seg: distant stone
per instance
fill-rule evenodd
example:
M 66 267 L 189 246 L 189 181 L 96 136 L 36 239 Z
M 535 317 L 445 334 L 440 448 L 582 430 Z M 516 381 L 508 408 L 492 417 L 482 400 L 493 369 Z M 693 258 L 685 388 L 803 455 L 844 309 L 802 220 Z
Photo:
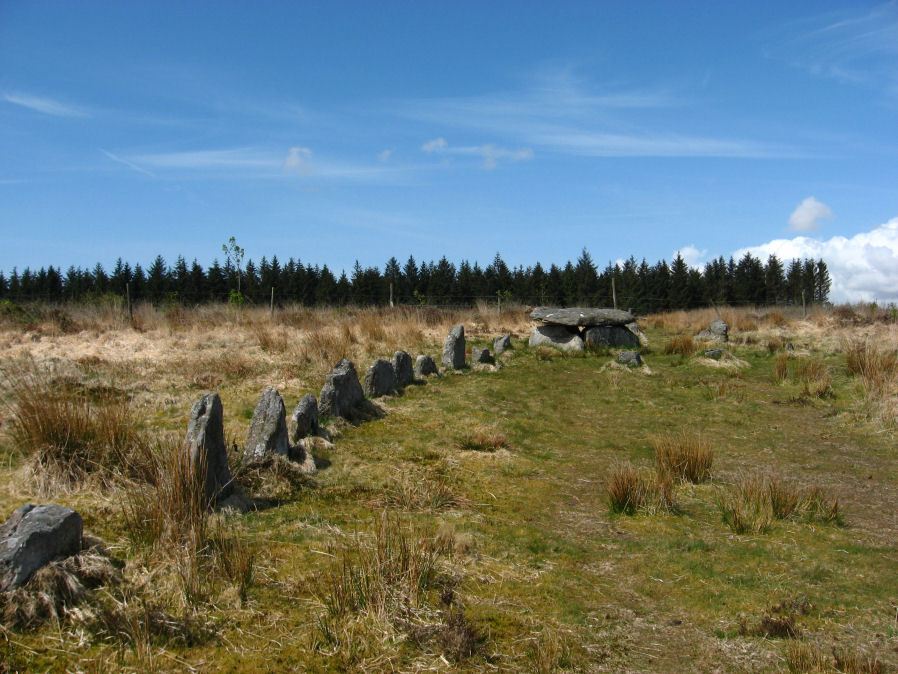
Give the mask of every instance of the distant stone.
M 293 412 L 291 416 L 293 428 L 291 438 L 291 442 L 295 444 L 301 439 L 310 436 L 317 435 L 320 431 L 317 399 L 313 394 L 306 394 L 300 400 Z
M 564 351 L 571 352 L 583 351 L 584 347 L 583 341 L 575 329 L 559 325 L 546 325 L 534 327 L 529 340 L 529 346 L 534 347 L 542 345 L 547 345 Z
M 648 339 L 643 331 L 639 327 L 636 321 L 626 324 L 625 328 L 636 336 L 642 346 L 648 346 Z
M 82 545 L 83 522 L 81 516 L 72 509 L 54 504 L 39 505 L 27 504 L 17 509 L 6 522 L 0 525 L 0 591 L 12 590 L 25 584 L 35 572 L 53 560 L 74 555 L 81 551 Z
M 416 377 L 421 378 L 439 373 L 437 366 L 433 358 L 428 355 L 422 354 L 417 356 L 414 367 L 414 372 Z
M 228 497 L 233 490 L 233 482 L 228 463 L 227 446 L 225 441 L 223 425 L 223 407 L 218 393 L 209 393 L 195 402 L 191 410 L 185 444 L 191 466 L 195 473 L 203 475 L 204 493 L 209 504 L 213 504 L 219 499 Z
M 623 351 L 617 355 L 617 363 L 631 367 L 638 367 L 642 365 L 642 360 L 639 352 L 633 351 Z
M 411 357 L 407 352 L 399 350 L 395 352 L 392 359 L 392 365 L 394 372 L 396 388 L 403 388 L 413 382 L 414 378 L 413 369 L 413 365 Z
M 465 364 L 465 333 L 463 325 L 459 324 L 453 327 L 448 335 L 444 344 L 442 355 L 442 363 L 445 367 L 458 370 L 464 368 Z
M 350 419 L 354 410 L 364 401 L 364 393 L 358 379 L 358 375 L 352 362 L 343 358 L 328 375 L 319 397 L 319 410 L 322 415 Z
M 472 347 L 472 362 L 476 364 L 493 364 L 495 361 L 488 348 L 484 348 Z
M 722 319 L 716 319 L 712 321 L 707 329 L 700 332 L 697 336 L 698 339 L 706 341 L 728 342 L 728 325 Z
M 390 362 L 384 359 L 377 359 L 369 368 L 365 376 L 364 391 L 367 396 L 373 398 L 389 394 L 395 390 L 395 376 L 393 368 Z
M 247 436 L 244 454 L 245 459 L 250 461 L 260 459 L 270 454 L 288 455 L 290 449 L 286 419 L 286 409 L 282 398 L 275 388 L 267 387 L 263 392 L 255 409 Z
M 617 309 L 580 307 L 561 308 L 553 307 L 539 307 L 531 311 L 530 318 L 551 325 L 560 325 L 576 327 L 609 326 L 613 325 L 622 326 L 635 320 L 631 313 Z
M 495 338 L 493 345 L 493 350 L 496 356 L 502 354 L 503 352 L 512 348 L 511 336 L 508 333 Z
M 640 347 L 640 342 L 639 337 L 626 327 L 618 326 L 599 326 L 588 328 L 585 332 L 585 345 L 590 348 L 609 347 Z
M 710 349 L 704 351 L 704 357 L 715 360 L 720 360 L 725 354 L 724 350 L 720 349 Z

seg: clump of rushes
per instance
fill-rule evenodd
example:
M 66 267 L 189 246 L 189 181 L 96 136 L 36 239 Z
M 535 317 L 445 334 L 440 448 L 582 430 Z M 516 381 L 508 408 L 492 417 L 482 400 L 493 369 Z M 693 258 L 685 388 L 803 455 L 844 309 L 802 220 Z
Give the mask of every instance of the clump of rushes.
M 683 433 L 661 435 L 651 439 L 655 452 L 656 464 L 659 474 L 669 474 L 678 479 L 694 483 L 702 483 L 710 478 L 713 459 L 713 452 L 709 441 L 697 435 Z
M 789 362 L 789 353 L 781 353 L 776 356 L 774 363 L 774 380 L 777 382 L 783 382 L 788 378 L 789 372 L 788 364 Z
M 737 534 L 763 533 L 769 530 L 775 520 L 792 520 L 838 524 L 844 523 L 838 499 L 830 496 L 819 486 L 802 487 L 778 477 L 748 475 L 741 478 L 733 485 L 720 490 L 718 504 L 724 522 Z
M 472 430 L 464 435 L 455 443 L 460 450 L 487 452 L 493 452 L 510 447 L 507 438 L 503 433 L 496 430 L 485 427 L 481 427 Z
M 820 359 L 813 358 L 802 361 L 796 368 L 796 379 L 803 384 L 804 390 L 804 394 L 810 397 L 824 398 L 833 396 L 832 383 L 832 377 L 828 366 Z
M 670 339 L 664 348 L 664 353 L 668 355 L 679 355 L 685 357 L 689 357 L 693 355 L 697 347 L 691 335 L 677 335 Z
M 630 515 L 641 513 L 652 514 L 671 511 L 675 508 L 673 479 L 667 474 L 641 472 L 629 462 L 617 466 L 611 473 L 607 488 L 609 508 L 612 513 Z

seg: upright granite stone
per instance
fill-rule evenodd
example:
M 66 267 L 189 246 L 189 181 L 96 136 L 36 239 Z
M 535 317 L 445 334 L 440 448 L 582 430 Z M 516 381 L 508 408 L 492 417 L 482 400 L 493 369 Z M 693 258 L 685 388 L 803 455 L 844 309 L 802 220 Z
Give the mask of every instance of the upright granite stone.
M 491 364 L 495 362 L 495 360 L 487 348 L 472 347 L 472 362 L 475 364 Z
M 266 387 L 254 411 L 246 441 L 244 456 L 247 461 L 257 460 L 271 454 L 279 454 L 288 457 L 290 449 L 286 419 L 286 409 L 282 398 L 274 387 Z
M 352 362 L 345 358 L 340 361 L 328 375 L 319 397 L 319 410 L 321 415 L 351 419 L 353 412 L 364 400 L 364 394 L 355 368 Z
M 464 368 L 465 364 L 465 334 L 463 325 L 459 324 L 452 328 L 445 341 L 442 353 L 442 363 L 445 367 L 458 370 Z
M 640 340 L 632 331 L 625 327 L 617 326 L 598 326 L 589 328 L 585 332 L 585 345 L 589 348 L 614 347 L 623 347 L 638 348 L 640 345 Z
M 707 329 L 700 332 L 697 336 L 698 339 L 707 341 L 726 342 L 728 341 L 728 325 L 722 319 L 716 319 L 712 321 Z
M 532 332 L 529 341 L 529 346 L 534 347 L 544 345 L 550 346 L 568 352 L 576 352 L 583 351 L 584 347 L 584 343 L 576 329 L 560 325 L 545 325 L 535 327 Z
M 562 325 L 572 327 L 621 326 L 634 321 L 634 317 L 631 313 L 617 309 L 580 307 L 561 308 L 551 307 L 538 307 L 530 313 L 531 319 L 552 325 Z
M 413 369 L 413 365 L 411 357 L 407 352 L 399 350 L 395 352 L 392 359 L 392 366 L 394 371 L 395 383 L 398 388 L 403 388 L 413 382 L 414 378 Z
M 291 442 L 295 444 L 300 440 L 305 437 L 318 435 L 320 431 L 317 400 L 313 394 L 306 394 L 299 402 L 291 415 L 292 425 L 292 429 Z
M 53 560 L 78 554 L 82 547 L 83 524 L 81 516 L 72 509 L 54 504 L 39 505 L 27 504 L 17 509 L 7 521 L 0 526 L 0 591 L 12 590 L 25 584 L 35 572 Z
M 223 408 L 219 395 L 211 392 L 196 401 L 191 410 L 185 444 L 191 466 L 195 473 L 203 473 L 204 493 L 207 500 L 210 504 L 231 494 L 234 486 L 228 463 L 227 448 L 224 435 L 223 422 Z
M 386 395 L 394 391 L 396 387 L 394 370 L 391 363 L 384 359 L 377 359 L 369 368 L 365 376 L 364 391 L 367 396 L 372 398 Z
M 436 363 L 431 356 L 423 354 L 417 356 L 415 363 L 414 370 L 415 376 L 419 378 L 423 378 L 430 375 L 434 375 L 439 373 Z
M 512 348 L 511 338 L 509 334 L 505 334 L 495 338 L 493 345 L 493 352 L 497 356 L 503 353 L 503 352 Z

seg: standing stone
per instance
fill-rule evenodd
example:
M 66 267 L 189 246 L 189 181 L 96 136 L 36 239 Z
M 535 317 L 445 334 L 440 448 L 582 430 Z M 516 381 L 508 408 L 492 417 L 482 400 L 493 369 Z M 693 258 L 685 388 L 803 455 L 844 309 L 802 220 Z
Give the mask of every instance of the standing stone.
M 413 370 L 413 366 L 411 357 L 407 352 L 399 350 L 394 353 L 392 361 L 392 365 L 394 372 L 396 388 L 403 388 L 412 383 L 414 379 Z
M 633 347 L 637 348 L 641 345 L 638 336 L 625 327 L 617 326 L 597 326 L 586 329 L 585 336 L 585 345 L 590 348 L 607 347 Z
M 545 325 L 535 327 L 532 332 L 529 341 L 529 346 L 533 347 L 543 345 L 551 346 L 567 352 L 576 352 L 583 351 L 584 347 L 584 343 L 575 328 L 558 325 Z
M 442 363 L 445 367 L 458 370 L 464 368 L 465 364 L 465 334 L 463 325 L 459 324 L 452 328 L 445 341 L 442 353 Z
M 310 436 L 318 435 L 320 431 L 318 416 L 318 406 L 316 398 L 313 394 L 306 394 L 299 402 L 293 412 L 291 417 L 293 428 L 291 442 L 295 444 L 301 439 Z
M 210 393 L 195 402 L 191 410 L 185 444 L 191 466 L 195 473 L 204 473 L 204 496 L 210 504 L 221 498 L 226 498 L 233 490 L 233 483 L 228 463 L 227 448 L 224 436 L 223 421 L 223 407 L 218 393 Z
M 432 357 L 428 355 L 422 354 L 417 356 L 414 367 L 415 377 L 422 378 L 431 375 L 438 374 L 438 369 L 436 364 Z
M 642 365 L 642 360 L 639 352 L 633 351 L 623 351 L 617 355 L 617 363 L 631 367 L 638 367 Z
M 728 325 L 722 319 L 716 319 L 712 321 L 707 329 L 700 332 L 697 336 L 698 339 L 707 341 L 728 342 Z
M 512 348 L 511 338 L 509 334 L 505 334 L 500 336 L 495 339 L 493 344 L 494 348 L 493 350 L 495 355 L 499 355 L 505 351 Z
M 351 361 L 345 358 L 340 361 L 328 375 L 319 397 L 319 411 L 322 415 L 350 419 L 353 412 L 364 400 L 364 393 L 358 379 L 356 369 Z
M 83 525 L 82 518 L 75 510 L 55 504 L 38 505 L 26 504 L 17 509 L 7 521 L 0 526 L 0 591 L 12 590 L 25 584 L 36 571 L 55 559 L 68 557 L 81 552 Z
M 289 455 L 289 445 L 285 406 L 282 398 L 275 388 L 267 387 L 263 392 L 255 409 L 247 436 L 244 457 L 248 461 L 260 459 L 271 454 Z
M 495 362 L 495 361 L 488 348 L 481 349 L 477 347 L 472 347 L 472 362 L 476 364 L 490 364 Z
M 395 376 L 392 364 L 384 359 L 377 359 L 369 368 L 365 377 L 364 390 L 366 395 L 371 398 L 378 397 L 391 393 L 395 390 Z

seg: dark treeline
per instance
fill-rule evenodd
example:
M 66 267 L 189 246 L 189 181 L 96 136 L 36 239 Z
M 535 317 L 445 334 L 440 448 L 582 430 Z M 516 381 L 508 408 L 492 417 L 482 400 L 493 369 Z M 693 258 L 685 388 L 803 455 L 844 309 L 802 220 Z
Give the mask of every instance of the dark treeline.
M 216 301 L 267 303 L 274 287 L 277 303 L 297 302 L 306 305 L 382 305 L 389 302 L 391 284 L 396 304 L 468 305 L 482 299 L 557 305 L 610 305 L 612 301 L 612 278 L 619 306 L 641 312 L 695 308 L 713 302 L 723 304 L 798 304 L 827 302 L 831 283 L 825 261 L 811 259 L 783 261 L 772 255 L 765 262 L 747 253 L 739 260 L 719 258 L 707 263 L 701 271 L 690 267 L 679 254 L 671 263 L 662 260 L 653 265 L 631 258 L 620 265 L 610 264 L 600 272 L 585 248 L 576 261 L 561 265 L 510 268 L 498 254 L 486 268 L 463 260 L 457 267 L 444 257 L 436 262 L 417 263 L 411 256 L 404 264 L 392 257 L 383 268 L 355 265 L 350 275 L 333 273 L 327 266 L 309 265 L 291 258 L 284 264 L 275 257 L 239 264 L 214 262 L 206 268 L 180 257 L 170 267 L 160 255 L 145 269 L 139 263 L 133 266 L 119 259 L 110 271 L 98 264 L 92 269 L 70 268 L 65 272 L 55 267 L 0 273 L 0 299 L 18 301 L 91 301 L 112 294 L 124 297 L 127 287 L 133 301 L 194 304 Z

